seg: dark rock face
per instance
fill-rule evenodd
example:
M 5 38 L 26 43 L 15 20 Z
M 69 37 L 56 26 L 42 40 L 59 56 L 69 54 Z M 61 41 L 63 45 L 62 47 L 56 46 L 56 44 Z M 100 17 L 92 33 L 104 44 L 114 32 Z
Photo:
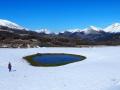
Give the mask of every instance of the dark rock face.
M 120 45 L 120 33 L 111 33 L 101 32 L 97 34 L 86 34 L 83 32 L 74 32 L 76 33 L 67 32 L 56 34 L 36 33 L 38 32 L 23 30 L 13 29 L 6 27 L 0 27 L 0 47 L 3 48 L 1 47 L 12 48 L 18 48 L 35 47 L 79 47 L 85 45 Z

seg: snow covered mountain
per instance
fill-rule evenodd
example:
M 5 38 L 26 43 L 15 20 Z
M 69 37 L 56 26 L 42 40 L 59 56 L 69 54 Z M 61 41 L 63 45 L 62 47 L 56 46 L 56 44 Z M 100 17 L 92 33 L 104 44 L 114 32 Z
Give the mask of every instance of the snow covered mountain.
M 7 20 L 0 19 L 0 27 L 7 27 L 13 29 L 17 29 L 21 30 L 26 29 L 17 24 Z
M 80 32 L 84 32 L 86 34 L 99 34 L 100 32 L 113 33 L 120 33 L 120 23 L 115 23 L 105 28 L 104 29 L 93 26 L 87 27 L 89 28 L 82 29 L 76 28 L 78 29 L 71 29 L 67 30 L 68 32 L 75 33 L 79 32 L 78 33 Z
M 80 32 L 84 32 L 86 34 L 99 34 L 101 32 L 114 33 L 120 33 L 120 23 L 115 23 L 105 28 L 104 29 L 93 26 L 87 27 L 89 28 L 82 29 L 76 28 L 78 29 L 71 29 L 67 30 L 68 32 L 75 33 L 79 32 L 78 33 Z
M 98 28 L 94 26 L 89 26 L 91 27 L 81 30 L 85 32 L 85 34 L 98 34 L 99 33 L 101 29 Z
M 120 23 L 115 23 L 111 25 L 104 29 L 105 32 L 118 33 L 120 33 Z
M 78 29 L 80 28 L 74 29 L 70 29 L 63 32 L 56 33 L 52 33 L 47 29 L 31 30 L 31 31 L 22 27 L 19 25 L 10 21 L 5 20 L 1 19 L 0 20 L 0 47 L 13 47 L 15 48 L 22 47 L 20 48 L 25 47 L 23 48 L 30 46 L 30 47 L 43 46 L 47 46 L 53 47 L 55 46 L 73 47 L 81 45 L 120 45 L 120 25 L 119 23 L 116 23 L 104 29 L 98 28 L 94 26 L 91 26 L 85 29 Z M 115 31 L 116 33 L 114 33 Z M 119 33 L 117 33 L 118 31 Z
M 99 34 L 102 30 L 103 32 L 116 33 L 120 33 L 120 23 L 115 23 L 109 26 L 104 29 L 98 28 L 94 26 L 91 26 L 87 28 L 83 29 L 75 28 L 77 29 L 69 29 L 65 31 L 64 32 L 60 32 L 62 33 L 66 32 L 66 31 L 72 33 L 77 33 L 78 31 L 78 33 L 82 32 L 86 34 Z M 2 28 L 6 27 L 12 29 L 25 30 L 29 30 L 25 28 L 24 28 L 21 26 L 17 24 L 7 20 L 1 19 L 0 20 L 0 28 Z M 47 29 L 42 29 L 38 30 L 33 30 L 39 33 L 43 32 L 47 34 L 50 34 L 50 31 Z
M 43 33 L 50 34 L 51 32 L 47 29 L 38 29 L 40 30 L 35 30 L 35 32 L 39 33 Z
M 75 29 L 71 29 L 64 31 L 67 32 L 65 31 L 72 33 L 78 33 L 82 32 L 86 34 L 98 34 L 101 30 L 101 29 L 94 26 L 90 26 L 90 27 L 83 29 L 78 29 L 80 28 Z M 63 33 L 64 33 L 64 32 L 63 31 Z

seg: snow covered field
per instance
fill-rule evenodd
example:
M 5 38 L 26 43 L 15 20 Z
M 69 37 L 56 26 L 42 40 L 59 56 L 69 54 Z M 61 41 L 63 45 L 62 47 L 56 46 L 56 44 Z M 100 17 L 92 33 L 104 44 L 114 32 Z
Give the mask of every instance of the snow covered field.
M 120 90 L 120 46 L 115 46 L 117 47 L 104 47 L 84 48 L 42 48 L 22 49 L 5 49 L 1 48 L 0 51 L 0 90 Z M 54 67 L 34 67 L 29 65 L 26 61 L 21 58 L 24 56 L 34 54 L 39 52 L 42 53 L 62 53 L 79 54 L 83 55 L 87 57 L 88 58 L 82 61 L 70 64 L 64 66 Z M 7 65 L 9 61 L 11 62 L 13 66 L 13 70 L 12 72 L 8 72 Z

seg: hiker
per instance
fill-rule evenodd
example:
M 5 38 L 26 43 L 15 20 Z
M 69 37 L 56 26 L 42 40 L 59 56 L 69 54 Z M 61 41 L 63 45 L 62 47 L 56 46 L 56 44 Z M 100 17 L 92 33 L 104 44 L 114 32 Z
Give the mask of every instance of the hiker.
M 12 69 L 12 66 L 10 62 L 9 61 L 8 67 L 10 73 Z

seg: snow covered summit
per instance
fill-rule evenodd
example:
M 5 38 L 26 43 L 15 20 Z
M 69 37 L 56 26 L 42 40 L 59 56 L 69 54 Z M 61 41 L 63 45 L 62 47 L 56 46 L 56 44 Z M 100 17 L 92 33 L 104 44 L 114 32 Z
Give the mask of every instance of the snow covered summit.
M 7 20 L 0 19 L 0 26 L 2 26 L 14 29 L 22 29 L 20 30 L 24 29 L 24 28 L 17 24 Z
M 90 26 L 90 27 L 83 30 L 86 34 L 98 34 L 100 30 L 100 29 L 94 26 Z
M 100 28 L 93 26 L 89 26 L 88 28 L 82 29 L 76 28 L 78 29 L 70 29 L 66 31 L 73 33 L 79 32 L 77 33 L 82 32 L 84 32 L 86 34 L 99 34 L 101 32 L 114 33 L 120 33 L 120 23 L 113 23 L 115 24 L 110 25 L 103 29 L 104 28 Z
M 116 33 L 120 32 L 120 23 L 115 23 L 111 25 L 104 29 L 105 32 L 109 32 Z
M 75 29 L 70 29 L 66 31 L 73 33 L 79 32 L 77 33 L 82 32 L 84 32 L 86 34 L 98 34 L 101 29 L 94 26 L 89 26 L 88 28 L 82 29 L 77 28 Z
M 46 28 L 44 29 L 35 30 L 35 32 L 39 33 L 43 33 L 50 34 L 51 32 L 47 29 Z

